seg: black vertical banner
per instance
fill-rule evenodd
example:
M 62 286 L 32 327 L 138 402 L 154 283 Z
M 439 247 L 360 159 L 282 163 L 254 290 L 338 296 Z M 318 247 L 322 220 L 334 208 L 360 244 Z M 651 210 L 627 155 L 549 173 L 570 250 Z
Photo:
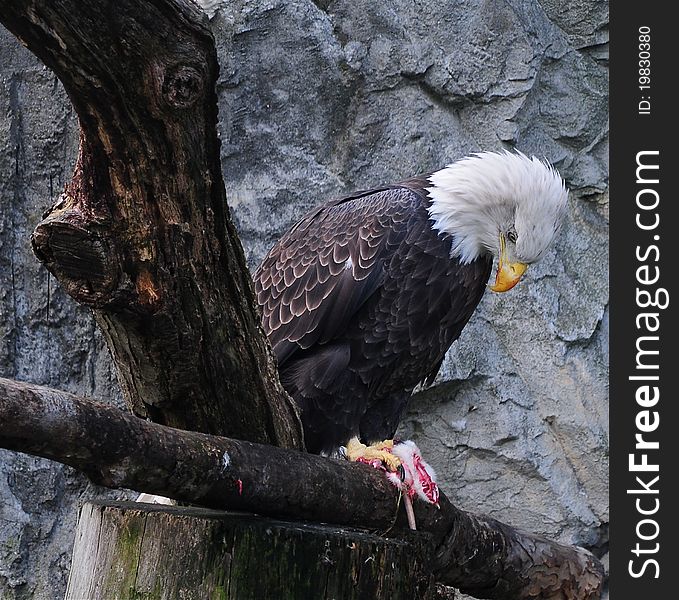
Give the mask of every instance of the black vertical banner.
M 649 1 L 642 3 L 618 2 L 611 6 L 610 177 L 610 217 L 611 221 L 610 304 L 610 423 L 611 427 L 610 488 L 611 505 L 610 558 L 610 599 L 659 599 L 677 598 L 677 549 L 679 510 L 679 429 L 677 387 L 679 367 L 679 330 L 671 315 L 676 314 L 679 237 L 679 222 L 674 205 L 679 201 L 675 181 L 679 176 L 676 86 L 679 79 L 679 31 L 669 3 Z

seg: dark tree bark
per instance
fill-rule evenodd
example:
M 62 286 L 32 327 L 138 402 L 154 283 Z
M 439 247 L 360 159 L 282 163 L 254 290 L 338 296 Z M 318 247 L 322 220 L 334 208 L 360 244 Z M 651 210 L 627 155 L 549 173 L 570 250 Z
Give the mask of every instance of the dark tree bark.
M 263 334 L 241 245 L 229 215 L 220 164 L 215 83 L 219 71 L 213 40 L 205 15 L 190 0 L 102 0 L 82 3 L 76 0 L 5 0 L 0 7 L 0 21 L 57 74 L 73 103 L 81 124 L 81 148 L 72 181 L 36 229 L 32 239 L 36 254 L 75 300 L 92 308 L 114 358 L 125 399 L 134 413 L 171 426 L 302 449 L 301 428 L 294 404 L 279 384 L 273 356 Z
M 85 472 L 97 484 L 118 488 L 128 488 L 166 496 L 212 508 L 242 510 L 271 516 L 365 528 L 397 535 L 407 529 L 404 511 L 400 510 L 398 493 L 381 472 L 364 465 L 329 459 L 305 453 L 165 427 L 136 418 L 112 407 L 46 388 L 0 379 L 0 446 L 57 460 Z M 488 517 L 475 516 L 457 508 L 442 495 L 439 509 L 422 502 L 414 502 L 419 530 L 429 535 L 432 549 L 432 570 L 438 580 L 481 598 L 587 600 L 599 597 L 603 576 L 602 564 L 586 550 L 560 544 L 517 530 Z

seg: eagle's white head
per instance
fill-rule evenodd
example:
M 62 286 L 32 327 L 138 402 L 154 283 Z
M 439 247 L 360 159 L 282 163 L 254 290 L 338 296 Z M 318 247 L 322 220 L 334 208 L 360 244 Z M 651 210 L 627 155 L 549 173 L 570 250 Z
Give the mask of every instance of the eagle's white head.
M 427 188 L 431 198 L 429 213 L 435 230 L 453 235 L 452 256 L 466 264 L 489 252 L 498 258 L 498 269 L 495 284 L 490 288 L 495 291 L 505 291 L 512 288 L 520 279 L 528 265 L 539 260 L 557 233 L 566 210 L 568 193 L 563 180 L 552 166 L 534 157 L 530 158 L 519 152 L 478 153 L 458 161 L 430 175 L 431 187 Z

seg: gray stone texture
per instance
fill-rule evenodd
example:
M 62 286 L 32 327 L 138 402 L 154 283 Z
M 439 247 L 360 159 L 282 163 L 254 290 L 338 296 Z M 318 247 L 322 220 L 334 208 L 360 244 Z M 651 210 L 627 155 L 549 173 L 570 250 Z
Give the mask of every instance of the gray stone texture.
M 487 0 L 361 2 L 316 0 L 206 1 L 222 66 L 218 84 L 223 168 L 230 205 L 252 268 L 277 238 L 310 207 L 334 195 L 435 169 L 471 151 L 512 147 L 547 158 L 557 166 L 571 189 L 569 218 L 555 246 L 517 288 L 506 294 L 486 294 L 481 306 L 449 354 L 433 387 L 415 394 L 399 435 L 414 439 L 438 473 L 443 489 L 459 506 L 565 542 L 586 545 L 606 560 L 608 537 L 608 387 L 607 2 L 578 0 Z M 77 121 L 59 81 L 3 29 L 0 33 L 0 376 L 36 382 L 120 404 L 120 397 L 110 359 L 89 313 L 69 299 L 30 252 L 29 234 L 70 176 L 77 149 Z M 0 449 L 0 599 L 53 599 L 64 595 L 77 507 L 85 499 L 126 495 L 94 487 L 72 469 Z

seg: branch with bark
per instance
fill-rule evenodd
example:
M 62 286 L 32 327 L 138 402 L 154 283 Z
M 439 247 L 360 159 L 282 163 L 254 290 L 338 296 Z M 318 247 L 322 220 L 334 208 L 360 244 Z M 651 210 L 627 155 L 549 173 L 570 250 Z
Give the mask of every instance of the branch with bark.
M 399 494 L 382 473 L 368 466 L 270 446 L 170 428 L 134 417 L 110 406 L 43 387 L 0 379 L 0 446 L 56 460 L 84 472 L 94 483 L 114 488 L 126 488 L 162 495 L 212 508 L 247 511 L 270 516 L 371 529 L 395 535 L 408 531 L 404 513 L 399 507 Z M 563 545 L 510 527 L 491 518 L 473 515 L 455 507 L 442 494 L 439 509 L 423 502 L 414 503 L 419 530 L 431 536 L 432 570 L 438 580 L 480 598 L 525 599 L 594 599 L 599 597 L 604 572 L 598 560 L 584 549 Z

